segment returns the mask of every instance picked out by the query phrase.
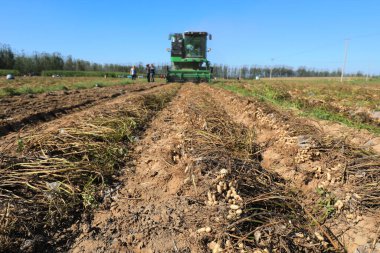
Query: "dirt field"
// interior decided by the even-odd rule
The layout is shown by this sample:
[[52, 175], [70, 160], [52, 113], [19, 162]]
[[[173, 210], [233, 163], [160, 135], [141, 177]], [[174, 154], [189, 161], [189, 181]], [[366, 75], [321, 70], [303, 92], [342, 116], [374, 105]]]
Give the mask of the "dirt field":
[[[9, 252], [257, 252], [380, 252], [380, 138], [375, 129], [378, 123], [374, 120], [359, 123], [369, 125], [368, 130], [316, 118], [287, 109], [260, 97], [244, 96], [242, 89], [253, 90], [252, 84], [230, 83], [220, 84], [166, 84], [117, 86], [74, 91], [59, 91], [43, 94], [2, 97], [0, 103], [1, 122], [0, 229], [0, 251]], [[368, 101], [368, 110], [377, 111], [376, 102]], [[376, 99], [376, 92], [362, 96], [367, 98]]]

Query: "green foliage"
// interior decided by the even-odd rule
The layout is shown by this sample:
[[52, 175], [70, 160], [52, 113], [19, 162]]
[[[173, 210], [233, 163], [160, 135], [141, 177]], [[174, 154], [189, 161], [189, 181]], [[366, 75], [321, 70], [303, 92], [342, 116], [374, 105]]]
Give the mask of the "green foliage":
[[96, 178], [97, 177], [91, 177], [87, 183], [84, 186], [81, 193], [82, 201], [84, 208], [94, 208], [96, 207], [98, 203], [96, 197], [96, 190], [97, 190], [96, 186], [94, 182]]
[[335, 202], [335, 198], [333, 195], [322, 188], [317, 187], [316, 190], [316, 191], [320, 197], [317, 204], [318, 204], [319, 208], [323, 212], [321, 216], [319, 217], [320, 221], [321, 222], [322, 222], [329, 217], [331, 217], [335, 212], [335, 208], [334, 206]]
[[24, 150], [24, 146], [25, 146], [24, 142], [22, 138], [18, 138], [17, 141], [17, 152], [22, 152]]
[[20, 74], [21, 73], [17, 70], [11, 69], [0, 69], [0, 76], [7, 76], [5, 75], [11, 74], [15, 76], [19, 76]]
[[14, 67], [15, 59], [15, 55], [9, 45], [2, 45], [2, 47], [0, 49], [0, 69], [13, 69]]
[[353, 127], [359, 129], [365, 129], [373, 133], [380, 134], [380, 128], [367, 123], [360, 122], [360, 119], [351, 119], [346, 116], [339, 113], [333, 112], [328, 110], [328, 109], [321, 107], [316, 107], [314, 108], [310, 108], [301, 113], [301, 115], [310, 116], [312, 116], [319, 119], [332, 121], [342, 123], [350, 127]]
[[16, 96], [14, 95], [19, 95], [23, 94], [16, 88], [12, 87], [7, 87], [0, 89], [2, 90], [1, 94], [2, 93], [5, 95]]

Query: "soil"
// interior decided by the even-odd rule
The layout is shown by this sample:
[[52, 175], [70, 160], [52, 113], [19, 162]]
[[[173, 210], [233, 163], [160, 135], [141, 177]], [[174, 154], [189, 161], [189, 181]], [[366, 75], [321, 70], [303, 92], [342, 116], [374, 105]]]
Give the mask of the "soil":
[[[86, 252], [220, 252], [209, 249], [222, 238], [219, 232], [226, 224], [220, 221], [227, 209], [226, 205], [207, 205], [207, 193], [215, 182], [215, 173], [206, 173], [197, 167], [200, 158], [194, 155], [191, 145], [191, 133], [195, 124], [202, 124], [192, 120], [190, 116], [192, 107], [201, 100], [208, 100], [218, 108], [225, 111], [233, 123], [242, 125], [247, 129], [253, 129], [255, 134], [254, 141], [259, 148], [257, 162], [266, 170], [283, 178], [287, 185], [304, 197], [302, 204], [306, 210], [312, 210], [321, 197], [315, 188], [320, 187], [333, 195], [345, 205], [333, 216], [326, 219], [324, 226], [329, 229], [349, 253], [361, 247], [370, 247], [380, 241], [380, 214], [378, 208], [362, 208], [356, 205], [360, 191], [352, 181], [342, 182], [342, 172], [339, 166], [340, 161], [351, 158], [339, 149], [323, 150], [319, 156], [310, 147], [320, 140], [336, 143], [344, 143], [343, 147], [354, 148], [359, 146], [371, 152], [380, 152], [380, 138], [366, 132], [354, 130], [337, 124], [296, 117], [289, 112], [283, 112], [257, 101], [240, 97], [231, 93], [204, 85], [184, 84], [176, 96], [146, 127], [128, 157], [129, 161], [118, 180], [122, 183], [102, 204], [91, 216], [85, 216], [70, 228], [57, 234], [57, 240], [66, 233], [74, 235], [73, 243], [57, 248], [56, 251]], [[82, 119], [101, 110], [111, 110], [114, 104], [126, 102], [132, 96], [165, 88], [160, 85], [151, 86], [145, 85], [102, 88], [89, 90], [67, 91], [45, 94], [3, 98], [0, 102], [0, 134], [1, 153], [13, 156], [17, 138], [37, 131], [54, 131], [63, 126]], [[205, 233], [198, 230], [207, 227], [211, 230]], [[223, 252], [237, 252], [238, 245], [234, 245], [233, 250]], [[190, 175], [189, 168], [194, 170]], [[247, 252], [241, 248], [240, 252]]]

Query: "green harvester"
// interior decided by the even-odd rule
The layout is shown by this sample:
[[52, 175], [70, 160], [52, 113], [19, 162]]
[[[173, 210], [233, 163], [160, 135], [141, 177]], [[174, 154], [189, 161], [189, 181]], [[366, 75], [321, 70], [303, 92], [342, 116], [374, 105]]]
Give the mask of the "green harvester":
[[207, 39], [211, 40], [212, 36], [206, 32], [185, 32], [183, 33], [178, 33], [170, 34], [169, 38], [171, 41], [171, 49], [167, 50], [171, 52], [171, 67], [167, 68], [166, 78], [168, 82], [210, 82], [212, 78], [212, 67], [210, 67], [210, 63], [207, 59], [207, 52], [211, 51], [207, 47]]

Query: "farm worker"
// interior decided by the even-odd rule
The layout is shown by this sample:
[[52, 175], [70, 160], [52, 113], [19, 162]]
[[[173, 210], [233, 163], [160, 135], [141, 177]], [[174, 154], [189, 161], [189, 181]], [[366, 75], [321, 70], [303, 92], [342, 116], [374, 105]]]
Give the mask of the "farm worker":
[[137, 76], [137, 73], [136, 66], [133, 66], [131, 69], [130, 73], [132, 77], [132, 80], [135, 80]]
[[187, 56], [191, 57], [194, 56], [194, 46], [190, 44], [188, 44], [187, 46], [186, 44]]
[[147, 81], [150, 82], [150, 67], [148, 63], [146, 66], [146, 69]]
[[151, 64], [150, 67], [150, 81], [153, 82], [154, 82], [155, 69], [153, 64]]

